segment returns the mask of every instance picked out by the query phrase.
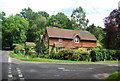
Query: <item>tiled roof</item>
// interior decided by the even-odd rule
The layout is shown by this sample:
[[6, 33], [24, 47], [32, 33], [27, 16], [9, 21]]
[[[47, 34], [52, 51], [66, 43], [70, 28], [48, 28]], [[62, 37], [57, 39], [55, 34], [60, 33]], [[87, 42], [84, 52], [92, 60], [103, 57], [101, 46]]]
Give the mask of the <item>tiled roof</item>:
[[77, 35], [79, 36], [81, 40], [89, 40], [96, 41], [97, 40], [95, 36], [89, 32], [88, 31], [76, 30], [63, 29], [54, 27], [47, 27], [46, 29], [49, 37], [54, 38], [61, 38], [70, 39], [74, 39], [74, 36]]

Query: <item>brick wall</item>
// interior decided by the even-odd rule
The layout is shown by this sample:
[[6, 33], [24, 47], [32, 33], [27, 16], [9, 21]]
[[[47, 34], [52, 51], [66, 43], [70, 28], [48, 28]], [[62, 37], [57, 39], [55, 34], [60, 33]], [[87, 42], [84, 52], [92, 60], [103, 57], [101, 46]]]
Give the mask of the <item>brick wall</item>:
[[79, 43], [75, 43], [74, 40], [70, 39], [62, 39], [62, 41], [60, 42], [59, 39], [50, 38], [49, 41], [49, 45], [53, 45], [54, 43], [58, 43], [62, 43], [64, 47], [65, 46], [69, 44], [67, 43], [72, 43], [68, 46], [73, 45], [75, 47], [82, 47], [80, 46], [85, 47], [96, 47], [97, 46], [95, 41], [79, 41]]
[[81, 41], [81, 45], [84, 47], [96, 47], [97, 45], [95, 41]]

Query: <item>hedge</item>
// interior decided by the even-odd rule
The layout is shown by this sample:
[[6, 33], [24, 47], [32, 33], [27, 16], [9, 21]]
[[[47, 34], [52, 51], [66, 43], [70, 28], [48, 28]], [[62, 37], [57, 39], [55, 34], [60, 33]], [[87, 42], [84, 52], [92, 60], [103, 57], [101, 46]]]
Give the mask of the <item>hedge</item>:
[[76, 50], [72, 56], [72, 60], [79, 61], [88, 61], [89, 60], [89, 56], [88, 52], [80, 48], [77, 50]]
[[112, 60], [120, 60], [120, 50], [116, 50], [102, 49], [93, 49], [93, 51], [92, 49], [90, 53], [91, 61], [96, 62], [94, 61], [99, 61]]
[[48, 54], [48, 57], [54, 59], [67, 60], [81, 61], [85, 61], [89, 60], [89, 56], [88, 52], [80, 48], [76, 50], [74, 49], [68, 49], [66, 48], [61, 50], [57, 53], [52, 52], [49, 56]]

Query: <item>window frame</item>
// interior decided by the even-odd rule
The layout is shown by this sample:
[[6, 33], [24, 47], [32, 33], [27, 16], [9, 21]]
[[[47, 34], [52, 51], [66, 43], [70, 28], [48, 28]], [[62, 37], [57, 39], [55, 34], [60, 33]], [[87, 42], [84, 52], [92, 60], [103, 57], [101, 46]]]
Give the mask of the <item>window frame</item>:
[[62, 39], [58, 39], [59, 42], [62, 42], [64, 40]]
[[79, 43], [79, 38], [77, 37], [75, 38], [74, 39], [74, 43]]

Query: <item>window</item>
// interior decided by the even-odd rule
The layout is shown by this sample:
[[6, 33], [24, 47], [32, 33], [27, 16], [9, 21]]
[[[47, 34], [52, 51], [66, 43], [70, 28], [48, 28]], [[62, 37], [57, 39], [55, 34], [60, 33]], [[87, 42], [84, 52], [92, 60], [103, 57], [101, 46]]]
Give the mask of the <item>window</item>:
[[47, 43], [48, 39], [48, 38], [46, 37], [45, 39]]
[[64, 40], [60, 39], [57, 41], [61, 42]]
[[75, 43], [79, 43], [79, 38], [75, 38], [74, 41]]

